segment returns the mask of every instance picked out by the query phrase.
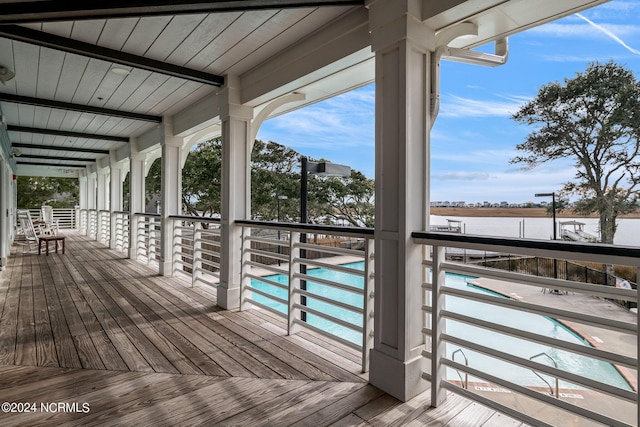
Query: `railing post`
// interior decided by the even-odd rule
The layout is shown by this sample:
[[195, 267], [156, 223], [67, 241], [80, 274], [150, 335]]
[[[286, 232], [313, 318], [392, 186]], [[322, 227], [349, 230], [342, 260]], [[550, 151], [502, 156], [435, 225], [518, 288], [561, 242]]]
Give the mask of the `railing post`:
[[446, 346], [441, 337], [445, 332], [445, 320], [441, 315], [441, 311], [445, 309], [445, 297], [442, 288], [445, 284], [445, 271], [441, 268], [441, 264], [445, 261], [445, 251], [443, 246], [433, 246], [433, 253], [432, 278], [431, 304], [431, 321], [432, 325], [431, 346], [431, 406], [436, 407], [446, 400], [446, 389], [442, 386], [442, 382], [446, 380], [446, 368], [441, 362], [442, 358], [446, 357]]
[[109, 213], [110, 225], [109, 242], [109, 246], [112, 250], [117, 248], [118, 221], [118, 215], [114, 211], [110, 211]]
[[202, 223], [198, 221], [199, 222], [194, 222], [193, 228], [192, 253], [192, 286], [194, 286], [198, 280], [200, 280], [202, 273], [202, 250], [201, 252], [202, 244]]
[[374, 275], [375, 256], [374, 252], [375, 242], [373, 239], [365, 239], [364, 261], [363, 294], [364, 301], [363, 306], [363, 324], [362, 347], [362, 372], [368, 372], [369, 366], [370, 351], [373, 347], [374, 343], [374, 337], [373, 333], [374, 321]]
[[251, 279], [247, 276], [250, 272], [251, 268], [250, 264], [251, 258], [251, 254], [249, 250], [251, 245], [251, 240], [247, 237], [250, 237], [252, 229], [251, 227], [243, 226], [242, 229], [242, 237], [241, 250], [242, 254], [241, 259], [241, 271], [240, 294], [240, 311], [246, 310], [252, 307], [249, 302], [251, 299], [248, 293], [247, 289]]
[[295, 321], [301, 321], [301, 310], [295, 307], [300, 298], [296, 297], [301, 286], [301, 280], [299, 276], [300, 272], [300, 264], [299, 260], [300, 256], [300, 248], [297, 242], [300, 240], [300, 232], [290, 232], [290, 238], [289, 242], [290, 246], [288, 281], [289, 292], [288, 299], [288, 336], [297, 333], [302, 327]]

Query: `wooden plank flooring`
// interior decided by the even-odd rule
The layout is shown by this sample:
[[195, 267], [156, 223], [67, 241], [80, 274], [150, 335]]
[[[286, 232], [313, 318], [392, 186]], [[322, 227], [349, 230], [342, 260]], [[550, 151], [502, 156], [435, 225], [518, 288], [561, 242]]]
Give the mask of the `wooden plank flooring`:
[[[66, 254], [41, 255], [14, 253], [0, 279], [0, 402], [34, 403], [29, 413], [0, 413], [1, 426], [64, 425], [288, 425], [311, 426], [428, 425], [475, 426], [522, 425], [455, 395], [436, 411], [428, 407], [428, 392], [404, 404], [369, 385], [359, 370], [360, 354], [309, 331], [287, 337], [282, 320], [264, 311], [229, 312], [216, 307], [215, 290], [204, 285], [193, 287], [178, 279], [159, 276], [151, 269], [78, 234], [68, 233]], [[68, 405], [58, 409], [57, 403]]]

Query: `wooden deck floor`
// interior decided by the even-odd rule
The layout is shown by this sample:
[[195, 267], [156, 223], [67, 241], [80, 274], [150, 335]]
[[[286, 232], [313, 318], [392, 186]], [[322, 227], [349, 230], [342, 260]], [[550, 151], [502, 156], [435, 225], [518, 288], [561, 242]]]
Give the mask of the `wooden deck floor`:
[[155, 271], [78, 234], [68, 234], [66, 254], [41, 255], [14, 253], [0, 279], [0, 402], [19, 402], [0, 413], [0, 425], [230, 425], [366, 426], [370, 425], [485, 426], [518, 426], [522, 424], [455, 395], [438, 409], [429, 409], [427, 393], [404, 404], [369, 385], [359, 371], [359, 354], [308, 332], [288, 337], [281, 322], [263, 311], [230, 312], [217, 309], [214, 290], [203, 286], [190, 287], [180, 280], [158, 276]]

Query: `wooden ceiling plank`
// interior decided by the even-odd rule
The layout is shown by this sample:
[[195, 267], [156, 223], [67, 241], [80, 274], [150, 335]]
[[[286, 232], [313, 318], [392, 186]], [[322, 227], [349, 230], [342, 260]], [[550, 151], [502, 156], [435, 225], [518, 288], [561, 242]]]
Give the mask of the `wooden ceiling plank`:
[[94, 96], [98, 85], [109, 71], [111, 67], [110, 63], [103, 61], [94, 59], [90, 59], [78, 84], [72, 102], [78, 104], [90, 104], [95, 99]]
[[184, 66], [196, 56], [199, 55], [204, 48], [223, 33], [232, 23], [240, 17], [241, 13], [236, 13], [214, 14], [208, 15], [199, 27], [192, 32], [166, 60], [170, 62], [180, 64]]
[[33, 28], [35, 29], [63, 37], [70, 37], [73, 29], [74, 21], [68, 21], [64, 22], [46, 22], [41, 24], [41, 28]]
[[37, 127], [44, 128], [48, 127], [52, 120], [52, 118], [55, 123], [55, 114], [56, 112], [50, 109], [46, 108], [38, 107], [36, 105], [34, 112], [34, 118], [33, 123], [30, 127]]
[[139, 88], [128, 97], [125, 102], [121, 105], [121, 109], [131, 110], [135, 111], [141, 103], [163, 84], [168, 80], [168, 76], [152, 73]]
[[3, 15], [0, 19], [0, 24], [11, 24], [37, 21], [39, 22], [73, 20], [98, 19], [139, 16], [173, 15], [207, 13], [218, 13], [238, 11], [292, 8], [341, 5], [342, 6], [364, 6], [364, 0], [320, 0], [310, 1], [288, 0], [242, 0], [194, 1], [190, 2], [181, 0], [156, 2], [131, 2], [127, 3], [114, 1], [98, 0], [93, 0], [89, 2], [73, 2], [58, 0], [33, 1], [10, 3], [4, 5]]
[[65, 53], [46, 48], [41, 48], [40, 51], [36, 96], [40, 98], [49, 99], [54, 99], [57, 87], [61, 78]]
[[111, 95], [106, 101], [104, 105], [105, 108], [124, 110], [123, 105], [127, 98], [129, 97], [142, 86], [152, 73], [148, 71], [134, 68], [129, 75], [128, 74], [122, 83]]
[[259, 11], [255, 12], [248, 12], [244, 13], [236, 20], [221, 34], [210, 43], [197, 55], [185, 65], [190, 68], [205, 70], [210, 63], [235, 45], [274, 15], [276, 11]]
[[[52, 112], [49, 116], [49, 121], [43, 126], [39, 126], [48, 129], [58, 129], [62, 128], [62, 124], [67, 116], [67, 110], [60, 110], [53, 108], [45, 108]], [[46, 109], [43, 107], [37, 107], [39, 108]]]
[[61, 77], [58, 85], [54, 99], [63, 102], [72, 102], [74, 96], [77, 91], [80, 81], [89, 63], [90, 59], [79, 55], [69, 54], [65, 54]]
[[313, 11], [309, 9], [288, 9], [279, 11], [254, 31], [249, 34], [231, 49], [218, 56], [215, 60], [206, 66], [206, 69], [214, 69], [221, 70], [223, 74], [235, 64], [248, 56], [253, 54], [269, 41], [288, 29], [288, 22], [297, 22]]
[[27, 105], [18, 105], [18, 119], [17, 123], [18, 123], [22, 126], [34, 126], [35, 112], [35, 107]]
[[97, 44], [104, 47], [116, 50], [121, 50], [133, 31], [140, 19], [139, 17], [131, 17], [133, 18], [111, 19], [107, 20], [106, 24]]
[[147, 51], [170, 21], [172, 17], [168, 16], [160, 16], [158, 17], [142, 17], [137, 23], [123, 47], [122, 50], [135, 55], [144, 56]]
[[18, 94], [29, 96], [36, 96], [38, 74], [40, 54], [40, 47], [16, 41], [14, 45], [15, 58], [14, 71], [19, 78], [15, 79], [16, 90]]
[[83, 42], [92, 44], [96, 44], [99, 38], [102, 33], [106, 23], [106, 20], [103, 19], [99, 20], [75, 21], [73, 24], [73, 29], [70, 37]]
[[164, 61], [171, 55], [186, 38], [198, 28], [207, 17], [207, 15], [175, 15], [146, 51], [145, 56], [154, 59]]
[[[197, 91], [201, 88], [209, 89], [208, 87], [192, 82], [186, 81], [168, 96], [154, 105], [149, 107], [148, 112], [158, 112], [161, 114], [177, 105], [176, 100], [182, 100], [191, 98], [194, 94]], [[197, 97], [194, 99], [198, 99], [201, 97]]]
[[250, 56], [246, 57], [225, 71], [225, 73], [242, 74], [270, 58], [281, 51], [283, 46], [288, 46], [303, 38], [314, 30], [319, 28], [327, 22], [334, 19], [344, 12], [344, 9], [328, 8], [320, 8], [307, 15], [280, 34], [261, 46], [259, 50], [254, 53]]

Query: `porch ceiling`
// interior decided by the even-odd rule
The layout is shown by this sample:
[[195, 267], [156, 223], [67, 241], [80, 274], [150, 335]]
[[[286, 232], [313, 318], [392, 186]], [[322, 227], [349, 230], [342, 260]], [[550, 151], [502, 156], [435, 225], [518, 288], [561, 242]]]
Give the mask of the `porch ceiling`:
[[[227, 75], [239, 76], [243, 85], [242, 101], [259, 109], [269, 101], [294, 91], [305, 93], [305, 99], [277, 109], [272, 114], [279, 114], [370, 82], [373, 78], [373, 57], [370, 51], [367, 18], [364, 0], [321, 0], [313, 1], [271, 0], [217, 1], [213, 2], [161, 0], [142, 2], [103, 1], [79, 2], [46, 0], [3, 2], [3, 12], [0, 18], [0, 65], [15, 72], [15, 78], [0, 85], [0, 105], [3, 125], [9, 125], [8, 136], [13, 143], [29, 147], [20, 149], [31, 157], [27, 160], [61, 167], [80, 155], [92, 161], [105, 155], [94, 151], [122, 148], [128, 142], [105, 140], [104, 136], [126, 138], [138, 136], [153, 129], [161, 118], [187, 111], [200, 100], [214, 93]], [[421, 0], [426, 24], [439, 30], [460, 22], [471, 21], [479, 26], [479, 36], [454, 40], [455, 47], [472, 47], [607, 1], [603, 0], [455, 0], [439, 1]]]

